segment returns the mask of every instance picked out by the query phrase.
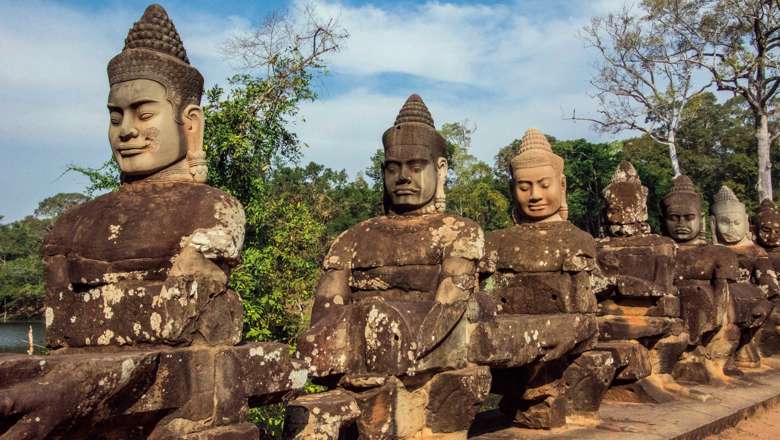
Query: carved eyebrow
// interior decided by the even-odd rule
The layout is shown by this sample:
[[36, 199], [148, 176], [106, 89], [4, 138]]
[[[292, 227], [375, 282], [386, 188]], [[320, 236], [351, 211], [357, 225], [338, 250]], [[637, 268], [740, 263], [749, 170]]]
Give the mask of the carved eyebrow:
[[[150, 103], [154, 103], [159, 102], [159, 100], [145, 97], [141, 97], [134, 100], [130, 103], [130, 107], [138, 107], [145, 104]], [[107, 107], [112, 108], [120, 109], [122, 107], [112, 102], [109, 102]]]
[[538, 183], [542, 183], [551, 179], [550, 177], [544, 177], [538, 180], [537, 181]]

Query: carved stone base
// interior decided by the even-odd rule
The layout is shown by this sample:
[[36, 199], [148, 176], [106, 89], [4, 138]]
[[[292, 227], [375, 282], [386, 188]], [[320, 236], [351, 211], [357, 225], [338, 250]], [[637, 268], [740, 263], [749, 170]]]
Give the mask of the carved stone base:
[[[252, 343], [238, 346], [208, 346], [177, 348], [165, 348], [108, 353], [88, 352], [42, 356], [0, 355], [0, 434], [5, 438], [43, 439], [55, 434], [67, 438], [78, 438], [104, 435], [113, 438], [164, 438], [233, 439], [256, 438], [257, 433], [244, 424], [249, 407], [280, 401], [306, 383], [306, 371], [300, 362], [290, 358], [288, 346], [277, 343]], [[193, 437], [183, 436], [204, 433]]]

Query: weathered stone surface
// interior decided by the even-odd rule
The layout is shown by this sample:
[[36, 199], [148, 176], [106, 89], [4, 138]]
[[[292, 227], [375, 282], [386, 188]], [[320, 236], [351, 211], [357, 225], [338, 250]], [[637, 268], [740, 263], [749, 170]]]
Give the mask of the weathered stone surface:
[[755, 339], [761, 355], [765, 357], [780, 354], [780, 308], [775, 300], [775, 305], [767, 319], [757, 333]]
[[568, 412], [568, 402], [563, 393], [562, 377], [569, 360], [559, 359], [546, 364], [536, 363], [522, 368], [494, 371], [494, 378], [493, 389], [504, 395], [498, 407], [504, 415], [515, 423], [525, 427], [536, 429], [560, 427], [566, 423], [566, 416]]
[[501, 277], [505, 286], [496, 288], [491, 293], [501, 305], [501, 312], [508, 314], [542, 314], [565, 313], [594, 313], [596, 309], [595, 297], [590, 293], [590, 275], [585, 272], [579, 272], [575, 274], [563, 273], [543, 273], [519, 273], [512, 276], [507, 274]]
[[648, 353], [651, 366], [652, 373], [657, 374], [671, 374], [682, 353], [686, 350], [690, 342], [688, 333], [684, 332], [678, 335], [672, 335], [659, 339], [651, 348]]
[[649, 316], [664, 317], [680, 317], [680, 298], [677, 296], [666, 295], [656, 298], [622, 298], [614, 297], [598, 302], [598, 315], [602, 316], [607, 315]]
[[469, 346], [469, 361], [497, 368], [508, 368], [522, 366], [537, 361], [545, 362], [559, 358], [570, 352], [581, 352], [593, 346], [597, 335], [596, 319], [593, 315], [575, 314], [554, 314], [550, 315], [499, 315], [493, 320], [479, 323], [472, 334]]
[[490, 370], [486, 367], [473, 367], [465, 369], [445, 372], [438, 374], [432, 379], [428, 392], [428, 402], [426, 406], [426, 427], [435, 433], [446, 433], [464, 431], [468, 430], [482, 403], [489, 393], [491, 381]]
[[255, 342], [231, 347], [221, 347], [215, 352], [214, 399], [215, 403], [214, 414], [215, 421], [219, 424], [235, 423], [243, 420], [249, 406], [257, 406], [281, 401], [304, 387], [307, 380], [307, 370], [304, 364], [290, 357], [290, 348], [285, 344], [268, 342], [260, 343]]
[[120, 415], [146, 391], [154, 377], [159, 359], [158, 352], [131, 352], [99, 355], [60, 355], [42, 356], [0, 355], [0, 428], [5, 439], [81, 438], [88, 436], [99, 423]]
[[615, 340], [636, 339], [661, 335], [677, 335], [683, 332], [683, 325], [680, 319], [661, 317], [639, 316], [598, 316], [599, 338], [606, 340]]
[[485, 258], [481, 263], [481, 271], [500, 275], [495, 280], [496, 287], [501, 287], [504, 282], [501, 275], [505, 273], [545, 273], [565, 271], [569, 272], [588, 271], [596, 267], [596, 246], [592, 237], [569, 222], [555, 222], [519, 224], [503, 229], [490, 232], [486, 236]]
[[[116, 191], [70, 210], [60, 218], [43, 246], [47, 270], [46, 322], [49, 345], [56, 346], [131, 345], [145, 343], [181, 344], [201, 340], [211, 343], [236, 343], [241, 337], [241, 305], [236, 294], [226, 290], [227, 278], [226, 269], [236, 263], [243, 240], [244, 215], [240, 204], [228, 195], [208, 186], [183, 182], [124, 185]], [[215, 327], [205, 315], [210, 309], [218, 309], [221, 325]], [[188, 212], [183, 220], [180, 212]]]
[[702, 245], [700, 246], [681, 246], [678, 250], [677, 257], [675, 263], [675, 277], [676, 283], [681, 280], [703, 280], [707, 281], [718, 280], [723, 280], [736, 281], [739, 275], [739, 267], [736, 255], [724, 246]]
[[342, 390], [334, 390], [322, 393], [302, 396], [290, 402], [286, 407], [283, 438], [287, 439], [302, 440], [338, 440], [343, 429], [348, 425], [353, 424], [360, 414], [360, 410], [354, 398], [348, 393]]
[[638, 342], [634, 340], [615, 340], [613, 341], [605, 341], [599, 342], [595, 349], [597, 351], [605, 351], [612, 354], [613, 359], [616, 370], [615, 379], [622, 380], [637, 380], [652, 374], [652, 367], [648, 350]]
[[222, 343], [233, 344], [240, 340], [243, 310], [238, 296], [234, 291], [224, 290], [224, 283], [195, 276], [170, 277], [165, 281], [123, 281], [94, 288], [82, 293], [69, 292], [61, 298], [47, 298], [47, 316], [51, 318], [47, 333], [50, 345], [71, 347], [105, 345], [168, 344], [188, 344], [198, 341], [214, 344]]
[[243, 423], [233, 425], [214, 428], [186, 435], [180, 438], [183, 440], [255, 440], [259, 438], [259, 432], [257, 426], [251, 423]]
[[769, 315], [773, 306], [771, 302], [767, 300], [765, 294], [756, 285], [745, 283], [733, 283], [728, 286], [734, 302], [734, 309], [735, 313], [734, 322], [742, 328], [755, 328], [760, 327]]
[[727, 288], [725, 282], [720, 286], [713, 287], [710, 282], [692, 281], [681, 281], [679, 285], [679, 295], [681, 303], [681, 317], [689, 334], [691, 344], [699, 344], [704, 335], [717, 329], [722, 323], [723, 312], [722, 308], [724, 303], [723, 297]]
[[653, 234], [645, 234], [636, 236], [604, 238], [598, 241], [598, 261], [604, 275], [615, 278], [615, 293], [623, 296], [634, 297], [657, 297], [674, 294], [673, 280], [676, 249], [673, 240]]
[[597, 412], [603, 398], [615, 375], [616, 369], [615, 357], [611, 350], [595, 350], [586, 352], [578, 356], [565, 370], [562, 377], [564, 394], [567, 401], [568, 413], [593, 413]]

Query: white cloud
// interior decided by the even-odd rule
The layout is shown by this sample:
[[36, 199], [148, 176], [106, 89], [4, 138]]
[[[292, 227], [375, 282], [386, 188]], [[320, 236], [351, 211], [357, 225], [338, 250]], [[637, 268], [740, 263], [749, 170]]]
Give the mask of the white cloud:
[[560, 138], [577, 138], [602, 139], [587, 123], [566, 121], [563, 116], [576, 108], [579, 114], [593, 112], [594, 104], [588, 95], [593, 53], [585, 49], [577, 33], [593, 15], [613, 7], [611, 0], [594, 3], [577, 10], [579, 16], [541, 17], [528, 14], [521, 3], [510, 5], [454, 5], [435, 2], [397, 9], [368, 6], [353, 7], [340, 3], [322, 1], [316, 4], [321, 16], [336, 16], [351, 35], [341, 52], [332, 57], [330, 64], [335, 74], [347, 73], [357, 78], [389, 73], [401, 73], [412, 77], [411, 84], [432, 84], [436, 87], [408, 90], [357, 89], [345, 94], [304, 105], [302, 113], [307, 121], [296, 129], [312, 147], [306, 157], [333, 167], [344, 167], [353, 172], [365, 168], [371, 153], [381, 145], [381, 134], [393, 121], [396, 113], [409, 93], [418, 92], [426, 101], [437, 123], [457, 121], [467, 118], [478, 126], [473, 142], [474, 154], [490, 162], [498, 148], [521, 136], [525, 129], [534, 126]]
[[[352, 174], [366, 167], [371, 153], [381, 146], [381, 133], [390, 126], [408, 93], [421, 93], [438, 124], [468, 118], [478, 125], [473, 152], [489, 162], [499, 147], [520, 136], [527, 127], [536, 126], [561, 138], [599, 138], [586, 124], [563, 121], [561, 115], [575, 107], [580, 115], [593, 108], [587, 95], [592, 53], [585, 50], [576, 33], [591, 17], [618, 8], [623, 0], [601, 0], [587, 3], [571, 0], [564, 9], [542, 4], [544, 15], [530, 9], [526, 0], [508, 4], [453, 4], [437, 2], [353, 6], [339, 1], [321, 0], [314, 5], [322, 16], [336, 16], [351, 35], [343, 50], [328, 61], [333, 77], [322, 82], [327, 87], [337, 82], [336, 92], [325, 89], [320, 100], [302, 105], [301, 117], [294, 128], [311, 147], [305, 157], [335, 168], [345, 168]], [[0, 97], [6, 108], [0, 123], [0, 152], [15, 152], [17, 144], [58, 151], [44, 169], [63, 170], [68, 163], [96, 165], [108, 157], [105, 104], [108, 87], [105, 70], [108, 60], [120, 50], [129, 27], [142, 14], [142, 5], [118, 3], [89, 10], [44, 1], [0, 2], [0, 84]], [[221, 17], [217, 5], [204, 9], [174, 4], [167, 10], [178, 27], [193, 64], [205, 75], [208, 84], [223, 83], [236, 67], [222, 57], [220, 47], [229, 35], [245, 30], [262, 17]], [[18, 181], [20, 188], [32, 188], [29, 196], [9, 194], [13, 198], [30, 198], [32, 206], [39, 195], [59, 191], [56, 181], [13, 169], [4, 169], [8, 181]], [[28, 157], [31, 169], [42, 156]], [[27, 212], [1, 213], [13, 219]], [[293, 11], [306, 0], [294, 0]]]

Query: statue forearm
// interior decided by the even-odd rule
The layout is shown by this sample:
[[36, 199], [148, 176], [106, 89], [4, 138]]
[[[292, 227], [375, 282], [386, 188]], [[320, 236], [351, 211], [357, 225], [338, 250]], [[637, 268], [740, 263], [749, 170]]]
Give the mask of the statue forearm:
[[321, 276], [318, 284], [312, 311], [311, 322], [313, 324], [323, 316], [334, 308], [348, 303], [351, 291], [348, 283], [349, 277], [349, 270], [345, 269], [339, 270], [326, 270]]

